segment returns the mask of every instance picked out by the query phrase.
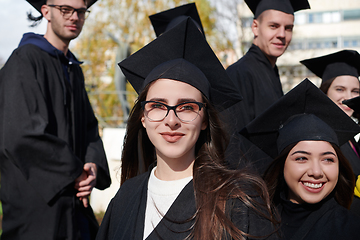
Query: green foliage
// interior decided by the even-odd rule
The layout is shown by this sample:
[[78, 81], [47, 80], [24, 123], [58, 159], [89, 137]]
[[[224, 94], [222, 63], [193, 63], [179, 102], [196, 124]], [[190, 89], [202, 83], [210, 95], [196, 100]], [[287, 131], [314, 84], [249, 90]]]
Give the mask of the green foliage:
[[[89, 92], [89, 97], [95, 112], [102, 126], [119, 126], [122, 122], [123, 112], [116, 94], [115, 89], [114, 81], [108, 82], [103, 81], [104, 78], [113, 79], [115, 74], [115, 68], [119, 68], [116, 63], [122, 60], [115, 60], [117, 50], [119, 46], [124, 47], [128, 47], [131, 53], [136, 51], [148, 43], [155, 38], [155, 34], [150, 22], [148, 16], [192, 1], [180, 0], [102, 0], [97, 3], [97, 12], [93, 11], [87, 20], [82, 33], [78, 40], [74, 50], [80, 58], [85, 60], [83, 67], [86, 82]], [[220, 36], [215, 28], [216, 19], [214, 15], [215, 10], [210, 4], [208, 0], [195, 0], [203, 24], [207, 40], [213, 48], [215, 52], [220, 51], [231, 46], [229, 42], [221, 34]], [[129, 93], [128, 100], [131, 108], [136, 98], [136, 93], [129, 84], [126, 87]], [[113, 39], [109, 37], [110, 35], [114, 37], [117, 43]]]

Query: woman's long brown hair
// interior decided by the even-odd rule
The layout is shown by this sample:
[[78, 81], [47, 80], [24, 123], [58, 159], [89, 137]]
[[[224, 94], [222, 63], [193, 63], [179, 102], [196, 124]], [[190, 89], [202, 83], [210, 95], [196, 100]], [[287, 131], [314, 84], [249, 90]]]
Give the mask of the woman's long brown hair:
[[[355, 178], [350, 164], [346, 158], [341, 151], [339, 147], [331, 143], [338, 157], [339, 163], [339, 170], [338, 183], [333, 191], [335, 200], [341, 205], [348, 209], [349, 209], [352, 202], [353, 197], [353, 193], [355, 185]], [[284, 176], [284, 166], [286, 159], [291, 149], [298, 143], [294, 143], [285, 148], [280, 155], [276, 158], [265, 172], [264, 175], [264, 179], [267, 185], [270, 197], [274, 204], [276, 205], [280, 203], [280, 192], [288, 188], [285, 181]]]
[[[233, 239], [245, 239], [249, 234], [242, 231], [236, 227], [225, 213], [225, 208], [227, 200], [232, 199], [239, 199], [250, 209], [271, 222], [275, 225], [278, 223], [275, 219], [266, 186], [265, 182], [257, 175], [250, 172], [250, 170], [230, 170], [225, 167], [225, 149], [227, 145], [227, 136], [221, 125], [217, 112], [209, 101], [203, 96], [203, 102], [206, 103], [206, 116], [208, 123], [208, 127], [201, 131], [200, 135], [195, 147], [196, 155], [193, 172], [193, 181], [197, 211], [194, 216], [195, 222], [189, 238], [202, 240], [223, 239], [225, 234], [229, 235]], [[143, 113], [140, 103], [146, 99], [146, 95], [151, 84], [149, 84], [141, 93], [131, 112], [129, 117], [122, 155], [121, 180], [121, 185], [128, 179], [136, 176], [143, 172], [147, 171], [148, 167], [156, 160], [155, 149], [147, 136], [146, 132], [142, 125], [141, 120]]]
[[336, 77], [334, 77], [327, 80], [323, 81], [322, 82], [320, 86], [319, 89], [326, 94], [327, 94], [328, 90], [330, 87], [333, 81], [334, 81]]

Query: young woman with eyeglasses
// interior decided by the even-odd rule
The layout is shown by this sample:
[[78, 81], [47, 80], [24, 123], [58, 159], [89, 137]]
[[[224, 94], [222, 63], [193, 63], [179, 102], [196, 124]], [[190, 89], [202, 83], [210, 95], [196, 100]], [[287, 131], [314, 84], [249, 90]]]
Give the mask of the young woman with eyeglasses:
[[214, 106], [218, 104], [226, 107], [237, 102], [240, 98], [234, 91], [224, 69], [201, 34], [191, 20], [187, 19], [152, 42], [119, 64], [129, 81], [140, 94], [130, 114], [122, 155], [121, 176], [121, 187], [106, 211], [97, 239], [251, 239], [256, 236], [260, 239], [276, 239], [273, 215], [264, 183], [259, 177], [244, 170], [228, 170], [224, 164], [224, 153], [226, 138]]

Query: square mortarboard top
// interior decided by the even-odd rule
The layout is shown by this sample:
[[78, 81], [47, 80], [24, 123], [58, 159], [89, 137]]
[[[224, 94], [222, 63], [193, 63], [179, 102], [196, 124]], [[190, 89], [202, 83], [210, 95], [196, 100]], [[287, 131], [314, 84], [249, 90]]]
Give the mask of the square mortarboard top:
[[183, 20], [187, 17], [191, 17], [191, 18], [195, 23], [195, 24], [204, 35], [205, 36], [203, 27], [195, 3], [191, 3], [183, 5], [149, 16], [149, 18], [153, 26], [155, 33], [157, 37], [166, 31], [170, 29]]
[[203, 93], [218, 109], [224, 109], [238, 102], [242, 99], [235, 89], [236, 89], [231, 80], [226, 73], [222, 65], [203, 36], [192, 21], [189, 17], [154, 40], [118, 64], [122, 71], [139, 95], [147, 84], [155, 80], [162, 78], [166, 78], [181, 81], [189, 84], [193, 86]]
[[348, 75], [358, 78], [360, 73], [360, 55], [357, 51], [351, 50], [343, 50], [338, 52], [314, 58], [299, 61], [315, 74], [322, 79], [322, 82], [332, 79], [337, 76]]
[[[27, 0], [27, 2], [31, 4], [39, 13], [41, 13], [41, 9], [42, 5], [46, 5], [47, 0]], [[86, 1], [87, 3], [87, 8], [89, 8], [98, 0], [88, 0]]]
[[272, 105], [264, 112], [247, 125], [241, 132], [241, 133], [266, 153], [273, 158], [277, 157], [283, 149], [291, 144], [306, 140], [323, 141], [334, 143], [339, 146], [343, 145], [347, 141], [360, 132], [360, 127], [349, 117], [318, 88], [307, 79], [306, 79]]
[[253, 13], [255, 19], [258, 18], [261, 13], [267, 10], [276, 10], [290, 14], [294, 14], [294, 12], [305, 9], [310, 9], [310, 6], [307, 0], [245, 0], [246, 3], [250, 9]]

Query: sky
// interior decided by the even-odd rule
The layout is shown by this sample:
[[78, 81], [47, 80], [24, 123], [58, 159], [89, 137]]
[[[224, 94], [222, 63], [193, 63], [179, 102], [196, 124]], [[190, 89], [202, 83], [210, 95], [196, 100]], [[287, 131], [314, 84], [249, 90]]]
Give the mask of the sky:
[[46, 30], [46, 21], [43, 20], [41, 24], [34, 28], [29, 27], [30, 23], [27, 19], [27, 12], [31, 11], [35, 17], [39, 13], [25, 0], [0, 0], [0, 28], [1, 32], [0, 37], [0, 62], [5, 62], [7, 58], [11, 55], [12, 51], [17, 47], [22, 37], [23, 33], [28, 32], [33, 32], [37, 33], [44, 34]]

